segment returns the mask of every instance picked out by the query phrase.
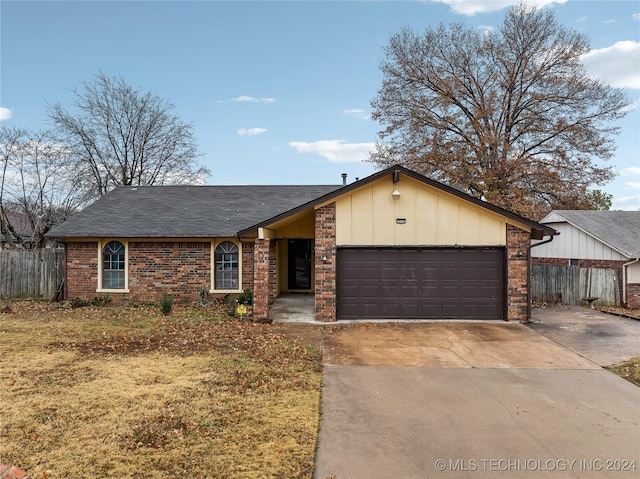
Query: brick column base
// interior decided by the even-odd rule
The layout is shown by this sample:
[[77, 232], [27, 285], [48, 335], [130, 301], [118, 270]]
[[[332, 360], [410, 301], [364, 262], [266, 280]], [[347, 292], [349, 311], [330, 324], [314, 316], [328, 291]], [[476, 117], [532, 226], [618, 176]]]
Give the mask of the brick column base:
[[270, 296], [269, 286], [270, 246], [270, 239], [255, 239], [254, 255], [253, 302], [253, 317], [254, 321], [262, 322], [267, 321]]
[[507, 225], [507, 319], [511, 321], [528, 321], [529, 282], [528, 269], [528, 259], [530, 240], [530, 233], [511, 225]]
[[332, 322], [336, 321], [336, 237], [336, 213], [335, 202], [315, 210], [315, 317], [317, 321]]

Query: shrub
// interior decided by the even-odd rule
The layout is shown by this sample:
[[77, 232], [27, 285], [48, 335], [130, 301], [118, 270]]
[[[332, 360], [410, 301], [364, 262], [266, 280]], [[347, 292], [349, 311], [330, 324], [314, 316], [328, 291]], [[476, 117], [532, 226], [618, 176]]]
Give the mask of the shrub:
[[97, 306], [98, 307], [110, 305], [112, 301], [111, 297], [107, 295], [99, 297], [94, 297], [94, 298], [91, 303], [93, 306]]
[[161, 311], [164, 315], [168, 315], [171, 313], [173, 302], [173, 298], [172, 296], [165, 293], [162, 298], [161, 305]]
[[80, 298], [73, 298], [70, 303], [72, 308], [80, 308], [89, 306], [91, 303], [88, 301], [84, 299]]

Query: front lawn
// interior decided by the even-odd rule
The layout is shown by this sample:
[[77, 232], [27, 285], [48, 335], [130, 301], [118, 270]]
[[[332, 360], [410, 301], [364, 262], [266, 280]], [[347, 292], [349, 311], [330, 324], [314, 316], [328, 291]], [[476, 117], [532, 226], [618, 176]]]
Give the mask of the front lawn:
[[308, 478], [312, 475], [319, 416], [321, 366], [319, 353], [273, 332], [272, 327], [229, 318], [220, 310], [176, 307], [168, 318], [162, 315], [158, 306], [136, 307], [113, 306], [73, 308], [42, 302], [12, 302], [10, 312], [0, 314], [0, 464], [14, 464], [34, 477], [60, 478], [69, 477], [95, 478], [118, 477], [166, 478], [171, 477], [216, 478]]

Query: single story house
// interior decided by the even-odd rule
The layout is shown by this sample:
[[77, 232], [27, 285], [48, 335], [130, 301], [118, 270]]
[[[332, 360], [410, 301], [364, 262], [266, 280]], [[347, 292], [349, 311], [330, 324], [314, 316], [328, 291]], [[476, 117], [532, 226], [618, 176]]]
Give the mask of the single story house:
[[595, 211], [573, 210], [554, 210], [543, 219], [542, 223], [560, 232], [560, 236], [550, 243], [540, 245], [532, 249], [532, 262], [560, 265], [573, 265], [585, 268], [610, 268], [618, 271], [618, 282], [623, 303], [632, 308], [640, 308], [640, 211]]
[[253, 289], [253, 320], [266, 320], [271, 303], [283, 292], [314, 294], [317, 321], [395, 319], [451, 319], [528, 320], [529, 249], [532, 240], [555, 234], [554, 229], [487, 203], [400, 166], [394, 166], [349, 184], [318, 186], [172, 186], [118, 187], [49, 233], [66, 245], [66, 298], [90, 298], [101, 295], [141, 301], [157, 301], [165, 291], [180, 301], [194, 301], [202, 288], [221, 295]]

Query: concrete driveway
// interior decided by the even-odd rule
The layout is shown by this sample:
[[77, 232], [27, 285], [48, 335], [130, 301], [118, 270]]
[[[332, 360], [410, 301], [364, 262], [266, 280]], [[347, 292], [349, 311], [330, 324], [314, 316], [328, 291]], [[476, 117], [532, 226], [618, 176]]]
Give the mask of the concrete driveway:
[[532, 321], [529, 326], [539, 333], [565, 347], [595, 362], [601, 366], [608, 366], [619, 363], [635, 356], [640, 356], [640, 320], [622, 317], [576, 306], [552, 306], [554, 307], [533, 308]]
[[640, 476], [640, 389], [603, 369], [599, 365], [545, 337], [526, 325], [507, 323], [412, 323], [360, 324], [323, 328], [324, 385], [315, 479], [402, 478], [552, 478], [635, 478]]

